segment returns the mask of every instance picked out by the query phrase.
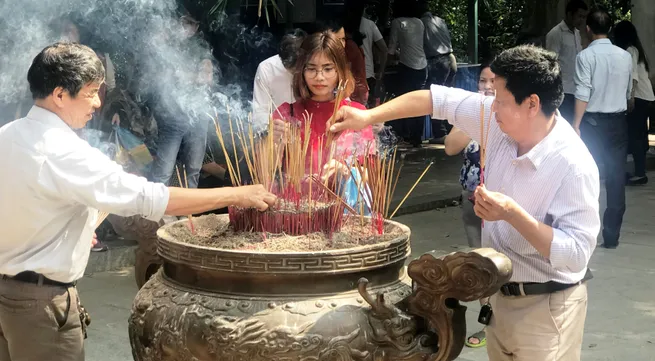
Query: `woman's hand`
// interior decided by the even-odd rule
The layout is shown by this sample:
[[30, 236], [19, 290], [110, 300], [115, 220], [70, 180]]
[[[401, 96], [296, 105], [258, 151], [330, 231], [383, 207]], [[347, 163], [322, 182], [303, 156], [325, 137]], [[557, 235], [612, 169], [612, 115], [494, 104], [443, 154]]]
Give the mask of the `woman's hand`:
[[275, 142], [285, 143], [288, 141], [289, 129], [289, 123], [279, 119], [273, 119], [273, 134]]
[[351, 175], [350, 168], [346, 165], [336, 160], [332, 159], [328, 163], [324, 165], [321, 180], [329, 186], [334, 189], [338, 180], [341, 181], [349, 179]]

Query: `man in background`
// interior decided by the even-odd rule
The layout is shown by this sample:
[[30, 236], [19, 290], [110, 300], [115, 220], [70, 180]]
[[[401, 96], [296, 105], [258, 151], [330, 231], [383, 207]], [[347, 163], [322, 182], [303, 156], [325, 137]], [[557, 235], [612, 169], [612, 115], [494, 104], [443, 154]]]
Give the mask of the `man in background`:
[[601, 10], [594, 10], [587, 16], [586, 27], [589, 38], [593, 41], [577, 57], [575, 71], [576, 97], [574, 127], [587, 145], [600, 169], [604, 171], [607, 196], [607, 207], [604, 214], [603, 229], [604, 248], [615, 249], [618, 245], [623, 216], [625, 212], [625, 192], [626, 174], [625, 169], [628, 144], [628, 129], [626, 115], [628, 100], [631, 96], [632, 78], [632, 58], [628, 52], [612, 44], [608, 37], [612, 22], [608, 13]]
[[295, 66], [299, 48], [306, 34], [303, 30], [297, 29], [292, 32], [285, 35], [280, 42], [278, 55], [273, 56], [261, 62], [257, 69], [255, 77], [253, 93], [253, 114], [254, 120], [257, 125], [268, 124], [268, 119], [271, 111], [274, 110], [283, 103], [291, 103], [295, 102], [292, 85], [293, 77], [293, 69]]
[[[457, 70], [456, 58], [453, 53], [453, 49], [451, 41], [451, 36], [446, 22], [441, 18], [432, 14], [428, 11], [427, 2], [423, 6], [423, 13], [421, 20], [425, 26], [424, 43], [425, 54], [428, 62], [428, 78], [426, 84], [427, 89], [433, 84], [438, 85], [453, 86], [454, 81]], [[448, 133], [451, 127], [446, 120], [432, 119], [432, 133], [433, 139], [429, 140], [431, 144], [443, 144], [444, 138]]]
[[584, 1], [580, 0], [570, 0], [566, 7], [566, 14], [564, 20], [553, 28], [546, 36], [546, 49], [557, 53], [561, 69], [564, 91], [564, 99], [559, 109], [562, 116], [568, 121], [572, 123], [574, 119], [575, 95], [575, 64], [577, 55], [582, 51], [582, 46], [579, 28], [585, 24], [588, 8]]
[[[365, 57], [366, 67], [366, 76], [369, 89], [369, 95], [368, 106], [371, 107], [375, 106], [375, 101], [379, 96], [379, 88], [382, 84], [382, 81], [386, 67], [388, 48], [379, 29], [375, 23], [365, 17], [362, 17], [359, 30], [364, 36], [362, 48]], [[379, 65], [376, 73], [375, 69], [375, 64]]]

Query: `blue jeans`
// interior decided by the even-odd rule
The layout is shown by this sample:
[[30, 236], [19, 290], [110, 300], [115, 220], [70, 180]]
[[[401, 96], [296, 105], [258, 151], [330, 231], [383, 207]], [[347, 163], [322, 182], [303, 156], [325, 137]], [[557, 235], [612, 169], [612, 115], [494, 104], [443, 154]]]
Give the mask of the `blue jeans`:
[[[157, 117], [158, 135], [155, 152], [156, 156], [151, 171], [151, 181], [169, 185], [171, 176], [178, 177], [174, 170], [177, 162], [185, 167], [188, 185], [189, 188], [198, 188], [199, 177], [206, 151], [208, 125], [207, 116], [192, 120], [188, 117], [176, 118], [164, 116], [165, 117]], [[179, 168], [180, 176], [184, 178], [183, 169]]]

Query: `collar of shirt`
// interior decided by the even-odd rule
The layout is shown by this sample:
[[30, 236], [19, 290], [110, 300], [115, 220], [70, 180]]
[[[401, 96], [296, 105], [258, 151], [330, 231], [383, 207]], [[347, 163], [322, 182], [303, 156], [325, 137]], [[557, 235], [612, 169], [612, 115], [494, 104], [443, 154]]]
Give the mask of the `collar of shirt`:
[[588, 47], [591, 47], [596, 45], [607, 44], [612, 45], [611, 41], [607, 38], [600, 38], [602, 39], [598, 39], [591, 42]]
[[559, 25], [560, 30], [566, 32], [573, 34], [575, 34], [575, 33], [577, 29], [575, 27], [573, 31], [570, 29], [564, 20], [562, 20]]
[[34, 105], [28, 113], [26, 117], [32, 120], [43, 123], [52, 127], [66, 131], [75, 134], [75, 132], [56, 114], [44, 108]]
[[538, 169], [543, 162], [548, 156], [557, 142], [558, 134], [564, 125], [562, 122], [560, 117], [556, 117], [555, 124], [550, 132], [536, 145], [525, 154], [517, 158], [517, 161], [521, 161], [525, 159], [531, 162], [535, 169]]

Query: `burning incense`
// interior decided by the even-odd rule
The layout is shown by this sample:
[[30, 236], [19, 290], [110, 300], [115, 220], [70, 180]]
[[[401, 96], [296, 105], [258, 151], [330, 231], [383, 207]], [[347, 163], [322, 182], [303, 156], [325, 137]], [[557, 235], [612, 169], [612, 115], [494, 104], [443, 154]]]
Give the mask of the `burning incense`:
[[434, 162], [431, 162], [426, 168], [424, 171], [414, 184], [409, 191], [405, 196], [397, 207], [389, 218], [389, 219], [393, 218], [393, 217], [400, 208], [402, 205], [418, 184]]

